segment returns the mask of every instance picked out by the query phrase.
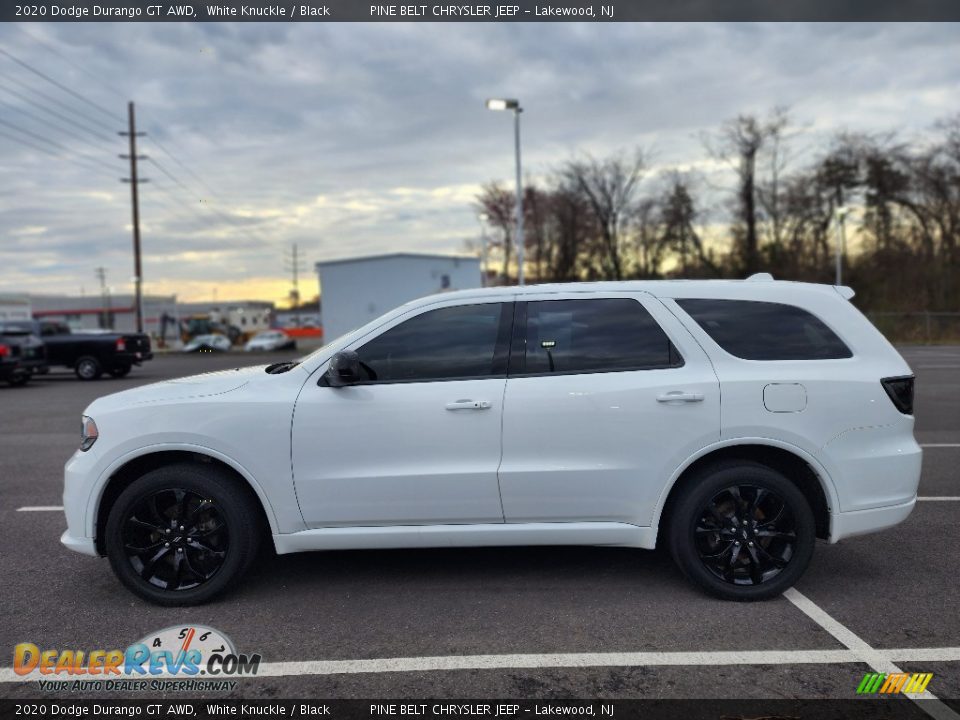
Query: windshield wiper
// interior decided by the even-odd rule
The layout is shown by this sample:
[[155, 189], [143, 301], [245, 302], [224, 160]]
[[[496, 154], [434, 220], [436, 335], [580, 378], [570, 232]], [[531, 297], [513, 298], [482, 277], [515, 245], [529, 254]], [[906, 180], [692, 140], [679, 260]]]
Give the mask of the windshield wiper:
[[300, 360], [295, 360], [293, 361], [288, 361], [275, 363], [270, 365], [265, 368], [265, 372], [269, 374], [280, 374], [288, 371], [300, 364]]

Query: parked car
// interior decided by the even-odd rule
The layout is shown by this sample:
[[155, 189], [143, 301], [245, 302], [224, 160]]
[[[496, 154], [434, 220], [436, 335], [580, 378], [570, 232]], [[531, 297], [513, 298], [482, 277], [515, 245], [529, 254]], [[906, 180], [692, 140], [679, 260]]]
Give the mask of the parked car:
[[141, 333], [74, 333], [66, 323], [51, 321], [35, 320], [31, 321], [13, 321], [14, 325], [28, 327], [41, 339], [46, 349], [47, 361], [50, 366], [63, 366], [73, 369], [80, 380], [96, 380], [105, 372], [117, 378], [128, 375], [133, 365], [139, 365], [153, 357], [149, 336]]
[[42, 341], [33, 334], [30, 324], [26, 322], [8, 321], [0, 321], [0, 380], [4, 380], [9, 384], [15, 386], [26, 384], [33, 374], [41, 374], [48, 371], [45, 347]]
[[296, 350], [296, 341], [281, 330], [272, 330], [259, 333], [248, 341], [243, 349], [246, 351], [265, 351]]
[[183, 352], [220, 352], [229, 351], [232, 345], [229, 338], [220, 334], [204, 334], [195, 337], [183, 347]]
[[278, 553], [332, 549], [585, 544], [651, 549], [664, 542], [689, 580], [721, 599], [752, 600], [776, 596], [796, 582], [810, 562], [816, 537], [832, 542], [888, 528], [906, 519], [916, 503], [922, 451], [913, 438], [913, 374], [904, 359], [850, 302], [850, 288], [774, 281], [764, 274], [745, 281], [623, 282], [491, 288], [447, 293], [410, 302], [300, 360], [157, 383], [95, 400], [84, 412], [81, 445], [65, 467], [66, 547], [91, 555], [107, 555], [115, 573], [131, 591], [162, 606], [201, 603], [239, 580], [262, 541], [271, 541]]

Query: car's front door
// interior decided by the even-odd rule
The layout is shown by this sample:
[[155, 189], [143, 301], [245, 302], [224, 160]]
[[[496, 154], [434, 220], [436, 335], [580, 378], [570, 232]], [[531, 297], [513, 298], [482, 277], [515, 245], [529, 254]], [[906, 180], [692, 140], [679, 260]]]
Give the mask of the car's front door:
[[500, 461], [502, 407], [512, 316], [512, 302], [483, 302], [468, 304], [440, 304], [413, 311], [376, 336], [357, 341], [349, 348], [358, 352], [364, 377], [359, 383], [335, 388], [311, 378], [299, 395], [294, 414], [292, 442], [294, 480], [298, 499], [307, 527], [407, 525], [503, 522], [496, 470]]
[[610, 293], [606, 296], [569, 293], [526, 297], [517, 304], [514, 339], [504, 404], [503, 455], [499, 476], [506, 522], [614, 521], [649, 526], [655, 506], [672, 472], [699, 449], [720, 438], [720, 386], [707, 355], [678, 320], [657, 299], [645, 293]]

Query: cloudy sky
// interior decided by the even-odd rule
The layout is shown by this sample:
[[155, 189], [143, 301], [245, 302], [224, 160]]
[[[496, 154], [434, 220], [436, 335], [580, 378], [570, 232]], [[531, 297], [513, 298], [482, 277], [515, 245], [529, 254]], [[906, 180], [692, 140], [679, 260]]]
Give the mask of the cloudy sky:
[[[102, 265], [115, 292], [127, 292], [132, 274], [129, 187], [121, 183], [125, 100], [135, 99], [143, 138], [142, 217], [145, 293], [177, 293], [182, 299], [239, 298], [284, 299], [290, 286], [283, 252], [298, 242], [307, 272], [303, 296], [316, 293], [313, 261], [396, 250], [458, 252], [479, 235], [473, 200], [482, 182], [512, 179], [512, 128], [509, 114], [486, 112], [482, 101], [488, 96], [515, 96], [523, 100], [524, 168], [534, 178], [583, 151], [599, 155], [637, 146], [653, 151], [656, 169], [694, 169], [715, 189], [729, 180], [726, 169], [709, 160], [700, 138], [734, 115], [788, 105], [801, 132], [799, 151], [838, 130], [897, 130], [903, 139], [919, 138], [937, 119], [960, 111], [960, 26], [947, 24], [330, 24], [7, 24], [0, 29], [0, 101], [0, 291], [97, 293], [94, 269]], [[45, 81], [17, 60], [63, 85]]]

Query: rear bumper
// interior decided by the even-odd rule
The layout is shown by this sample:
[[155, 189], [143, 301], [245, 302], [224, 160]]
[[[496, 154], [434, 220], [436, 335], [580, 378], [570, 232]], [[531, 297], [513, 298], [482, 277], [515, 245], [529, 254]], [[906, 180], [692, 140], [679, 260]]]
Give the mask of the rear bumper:
[[154, 357], [152, 351], [146, 351], [142, 352], [128, 352], [116, 353], [112, 359], [112, 365], [138, 365], [147, 360], [150, 360]]
[[824, 447], [822, 459], [835, 485], [840, 506], [832, 509], [836, 515], [899, 506], [915, 501], [921, 474], [922, 451], [912, 435], [913, 422], [911, 417], [909, 422], [880, 426], [857, 428], [841, 433]]
[[847, 512], [842, 512], [834, 514], [831, 519], [830, 543], [834, 543], [842, 539], [877, 532], [894, 526], [904, 521], [912, 511], [916, 503], [916, 496], [908, 502], [892, 506]]

